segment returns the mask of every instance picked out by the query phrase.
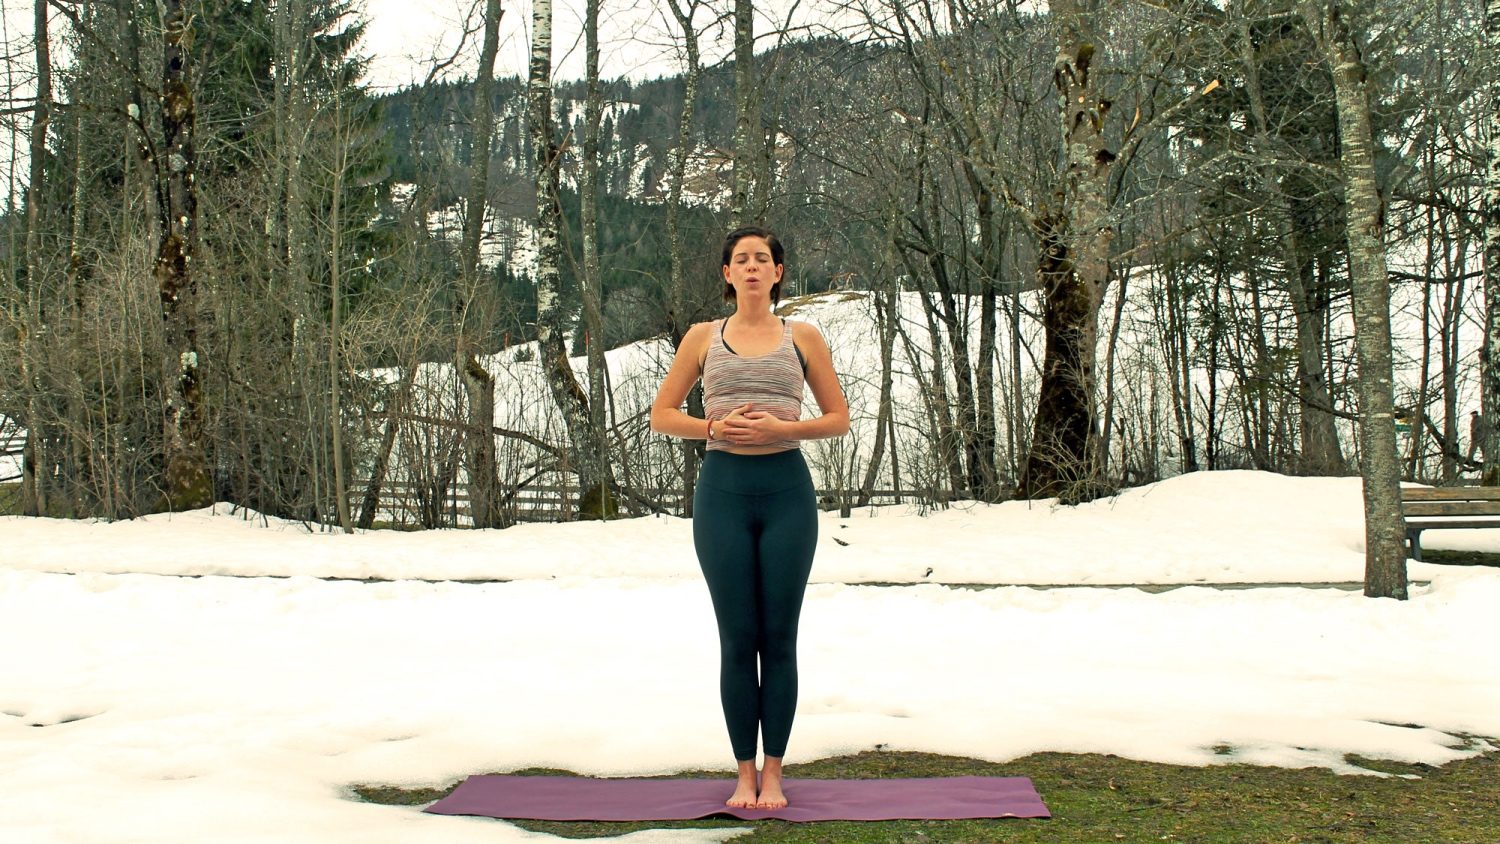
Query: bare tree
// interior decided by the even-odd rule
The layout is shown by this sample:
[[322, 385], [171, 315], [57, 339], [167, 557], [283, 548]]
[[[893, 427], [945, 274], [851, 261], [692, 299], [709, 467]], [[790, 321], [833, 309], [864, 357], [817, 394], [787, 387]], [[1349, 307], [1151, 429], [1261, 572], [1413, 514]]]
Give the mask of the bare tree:
[[[875, 438], [866, 472], [860, 484], [855, 505], [863, 507], [869, 503], [877, 482], [888, 439], [888, 431], [892, 430], [893, 408], [893, 384], [894, 380], [893, 355], [897, 321], [900, 317], [898, 293], [893, 289], [870, 292], [868, 297], [873, 313], [878, 339], [881, 369], [875, 428]], [[892, 459], [892, 477], [894, 482], [898, 475], [895, 437], [891, 436], [889, 442]]]
[[41, 408], [38, 337], [42, 330], [43, 271], [40, 237], [47, 145], [52, 103], [50, 41], [48, 31], [48, 4], [43, 0], [34, 0], [34, 29], [37, 90], [30, 133], [29, 158], [30, 173], [26, 193], [26, 227], [25, 240], [27, 307], [24, 320], [19, 326], [20, 349], [19, 360], [27, 401], [26, 425], [27, 436], [23, 451], [22, 478], [23, 513], [30, 516], [47, 515], [49, 491], [48, 457], [44, 454], [46, 429]]
[[1109, 185], [1117, 155], [1105, 137], [1104, 126], [1112, 102], [1101, 94], [1099, 78], [1091, 73], [1101, 43], [1098, 28], [1103, 6], [1092, 0], [1053, 0], [1050, 6], [1058, 36], [1055, 77], [1063, 156], [1052, 198], [1035, 221], [1042, 245], [1040, 276], [1043, 287], [1047, 343], [1041, 390], [1031, 449], [1017, 491], [1023, 497], [1093, 497], [1098, 456], [1095, 406], [1097, 318], [1107, 277], [1109, 252], [1115, 230], [1106, 219], [1110, 206]]
[[193, 262], [197, 241], [196, 153], [194, 148], [195, 110], [192, 70], [192, 21], [182, 0], [164, 0], [161, 117], [163, 160], [157, 160], [161, 239], [154, 268], [162, 305], [166, 355], [163, 380], [166, 385], [164, 414], [165, 506], [174, 511], [203, 507], [212, 503], [213, 493], [206, 455], [200, 351], [198, 344], [198, 292]]
[[[1239, 2], [1233, 24], [1235, 51], [1243, 77], [1244, 90], [1253, 122], [1256, 146], [1268, 160], [1255, 168], [1260, 187], [1268, 195], [1277, 216], [1288, 265], [1284, 274], [1297, 330], [1297, 377], [1301, 431], [1300, 470], [1312, 474], [1340, 474], [1345, 470], [1321, 348], [1330, 317], [1330, 299], [1326, 284], [1320, 282], [1314, 267], [1318, 258], [1311, 241], [1320, 227], [1306, 187], [1294, 195], [1283, 187], [1285, 180], [1302, 187], [1308, 180], [1305, 173], [1282, 174], [1279, 162], [1288, 158], [1285, 142], [1276, 137], [1261, 81], [1261, 65], [1257, 52], [1257, 40], [1268, 40], [1252, 35], [1248, 3]], [[1284, 38], [1269, 47], [1284, 54], [1287, 49]]]
[[1482, 416], [1485, 436], [1483, 448], [1484, 482], [1489, 485], [1500, 485], [1500, 72], [1500, 0], [1484, 0], [1484, 64], [1489, 70], [1486, 101], [1488, 106], [1481, 117], [1488, 133], [1485, 151], [1485, 183], [1483, 207], [1485, 241], [1484, 268], [1485, 337], [1482, 358]]
[[560, 149], [553, 132], [551, 77], [552, 0], [535, 0], [533, 7], [531, 52], [528, 88], [529, 116], [536, 159], [535, 179], [537, 247], [537, 338], [552, 398], [562, 414], [576, 457], [575, 469], [586, 496], [603, 482], [603, 458], [591, 433], [588, 401], [571, 368], [563, 338], [568, 316], [561, 288], [561, 211], [558, 186]]
[[[1018, 485], [1017, 496], [1031, 498], [1058, 496], [1067, 501], [1085, 500], [1104, 492], [1096, 400], [1098, 317], [1109, 275], [1112, 247], [1119, 220], [1124, 168], [1135, 158], [1150, 129], [1168, 125], [1200, 97], [1218, 88], [1217, 80], [1201, 84], [1183, 79], [1177, 86], [1152, 85], [1136, 91], [1136, 109], [1122, 128], [1110, 131], [1107, 123], [1117, 96], [1106, 83], [1104, 45], [1109, 4], [1106, 0], [1054, 0], [1049, 7], [1057, 41], [1053, 75], [1059, 142], [1050, 192], [1027, 217], [1038, 239], [1038, 279], [1042, 288], [1046, 347], [1032, 443]], [[1155, 50], [1153, 75], [1181, 76], [1175, 65], [1180, 49]], [[1196, 32], [1168, 25], [1185, 52]]]
[[1376, 177], [1374, 135], [1372, 130], [1369, 80], [1363, 55], [1342, 0], [1309, 0], [1302, 5], [1303, 17], [1319, 42], [1333, 75], [1339, 118], [1350, 265], [1353, 278], [1356, 345], [1359, 362], [1360, 432], [1366, 531], [1366, 596], [1407, 598], [1406, 559], [1400, 497], [1400, 464], [1396, 446], [1392, 376], [1389, 281], [1385, 251], [1382, 203]]
[[333, 160], [327, 169], [331, 182], [331, 200], [327, 224], [330, 231], [329, 244], [330, 321], [328, 343], [328, 384], [330, 403], [331, 454], [333, 465], [333, 494], [336, 514], [340, 525], [346, 533], [353, 533], [354, 527], [348, 500], [349, 483], [343, 421], [343, 311], [344, 307], [342, 265], [344, 259], [343, 240], [345, 224], [342, 205], [345, 180], [349, 170], [350, 128], [339, 98], [334, 98], [332, 119]]
[[596, 491], [585, 491], [584, 510], [606, 519], [616, 510], [610, 496], [613, 485], [606, 426], [607, 409], [605, 390], [606, 375], [605, 342], [601, 303], [603, 294], [598, 240], [599, 156], [602, 97], [600, 83], [598, 31], [600, 0], [587, 0], [585, 19], [586, 95], [584, 132], [580, 179], [580, 220], [583, 257], [581, 293], [585, 330], [589, 394], [588, 404], [590, 415], [589, 434], [594, 442], [594, 452], [601, 459], [596, 473], [600, 481]]
[[480, 248], [488, 206], [490, 164], [493, 129], [493, 77], [498, 45], [498, 30], [502, 13], [499, 0], [486, 0], [480, 63], [473, 86], [473, 103], [469, 138], [470, 162], [461, 252], [462, 295], [457, 305], [459, 311], [455, 365], [467, 397], [469, 428], [464, 435], [467, 470], [469, 477], [470, 513], [475, 528], [504, 527], [499, 508], [499, 479], [497, 473], [495, 439], [490, 431], [494, 423], [495, 390], [494, 379], [476, 357], [470, 320], [482, 312], [478, 300], [481, 274]]
[[[677, 139], [669, 154], [669, 184], [666, 211], [666, 225], [669, 255], [670, 334], [675, 349], [699, 313], [684, 270], [685, 249], [681, 235], [682, 200], [688, 160], [696, 145], [694, 123], [702, 73], [699, 38], [701, 33], [695, 18], [703, 4], [698, 0], [667, 0], [668, 6], [681, 32], [684, 55], [684, 78], [683, 101], [679, 115]], [[703, 442], [684, 439], [679, 445], [682, 457], [683, 515], [691, 517], [696, 470], [704, 448]], [[687, 400], [688, 414], [701, 418], [705, 415], [701, 383], [696, 383], [690, 391]]]
[[753, 196], [760, 138], [759, 80], [756, 73], [754, 55], [754, 0], [734, 0], [736, 126], [734, 146], [733, 187], [729, 222], [732, 228], [759, 222], [763, 214], [764, 197]]

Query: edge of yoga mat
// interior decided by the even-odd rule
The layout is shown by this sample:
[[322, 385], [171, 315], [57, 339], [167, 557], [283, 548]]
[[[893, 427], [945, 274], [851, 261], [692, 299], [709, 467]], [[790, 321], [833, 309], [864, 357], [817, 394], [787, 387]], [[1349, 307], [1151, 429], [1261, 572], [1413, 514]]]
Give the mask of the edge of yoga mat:
[[450, 794], [423, 810], [427, 813], [552, 821], [634, 821], [689, 820], [728, 815], [742, 820], [777, 819], [794, 822], [841, 820], [871, 821], [1024, 818], [1052, 817], [1028, 777], [963, 777], [842, 780], [786, 779], [782, 786], [792, 805], [782, 810], [736, 809], [722, 804], [734, 787], [733, 779], [598, 779], [571, 777], [532, 777], [509, 775], [471, 775]]

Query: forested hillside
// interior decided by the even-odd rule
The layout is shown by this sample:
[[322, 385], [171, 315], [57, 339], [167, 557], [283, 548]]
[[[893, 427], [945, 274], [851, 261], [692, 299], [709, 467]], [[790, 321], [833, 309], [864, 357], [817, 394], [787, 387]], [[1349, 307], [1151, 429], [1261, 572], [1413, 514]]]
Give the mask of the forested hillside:
[[[877, 415], [894, 360], [924, 361], [907, 431], [881, 416], [886, 443], [847, 457], [862, 485], [895, 476], [894, 444], [941, 469], [920, 493], [932, 501], [1017, 497], [1083, 500], [1168, 473], [1238, 467], [1330, 475], [1389, 465], [1386, 477], [1453, 482], [1492, 463], [1500, 448], [1471, 450], [1470, 417], [1500, 390], [1480, 388], [1485, 327], [1499, 307], [1500, 178], [1493, 164], [1496, 13], [1480, 0], [1348, 3], [1337, 0], [1240, 0], [1219, 4], [1122, 0], [868, 5], [858, 26], [777, 31], [761, 13], [752, 51], [725, 4], [662, 0], [683, 65], [680, 75], [632, 82], [604, 69], [592, 107], [589, 79], [514, 78], [471, 75], [377, 96], [362, 82], [359, 15], [345, 0], [38, 3], [38, 37], [11, 46], [9, 207], [4, 215], [0, 411], [23, 451], [17, 489], [23, 512], [118, 517], [221, 499], [320, 523], [351, 522], [338, 502], [382, 492], [367, 474], [403, 439], [450, 437], [433, 482], [493, 476], [500, 491], [587, 474], [604, 510], [659, 507], [605, 470], [651, 459], [689, 490], [698, 453], [689, 446], [662, 458], [606, 424], [603, 351], [646, 338], [679, 339], [692, 323], [722, 315], [716, 249], [731, 223], [764, 221], [788, 244], [787, 296], [846, 289], [864, 294], [879, 335], [863, 371], [840, 374], [875, 384]], [[495, 375], [484, 363], [533, 340], [568, 429], [513, 432], [493, 422]], [[519, 437], [548, 457], [518, 476], [494, 467], [494, 446]], [[413, 372], [448, 366], [444, 406], [413, 406]], [[739, 58], [706, 67], [697, 47], [713, 33], [740, 41]], [[486, 9], [479, 3], [466, 56], [483, 68]], [[558, 362], [561, 338], [590, 362], [575, 376]]]

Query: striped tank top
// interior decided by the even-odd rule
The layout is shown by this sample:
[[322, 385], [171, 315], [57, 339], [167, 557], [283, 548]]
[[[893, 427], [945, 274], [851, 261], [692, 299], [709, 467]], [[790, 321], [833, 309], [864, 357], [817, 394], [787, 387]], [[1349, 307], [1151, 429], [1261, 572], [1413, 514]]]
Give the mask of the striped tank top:
[[[710, 419], [722, 419], [734, 410], [748, 403], [753, 405], [752, 410], [764, 411], [786, 421], [800, 420], [804, 391], [804, 372], [800, 353], [793, 342], [791, 324], [783, 320], [783, 335], [778, 348], [764, 355], [748, 357], [737, 354], [725, 344], [723, 337], [725, 320], [720, 320], [711, 332], [711, 338], [703, 368], [703, 391], [706, 413]], [[799, 440], [788, 439], [771, 442], [767, 446], [784, 449], [799, 448]], [[726, 440], [717, 438], [706, 442], [707, 450], [724, 450], [732, 445]]]

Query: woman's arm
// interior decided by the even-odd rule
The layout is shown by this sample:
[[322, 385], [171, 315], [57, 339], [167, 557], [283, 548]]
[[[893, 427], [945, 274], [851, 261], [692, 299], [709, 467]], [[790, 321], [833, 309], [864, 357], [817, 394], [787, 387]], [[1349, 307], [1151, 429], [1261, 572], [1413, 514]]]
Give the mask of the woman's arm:
[[[701, 352], [705, 349], [709, 323], [697, 323], [690, 328], [679, 345], [672, 365], [660, 388], [651, 408], [650, 425], [652, 431], [670, 436], [688, 439], [705, 439], [709, 436], [707, 421], [688, 415], [681, 408], [688, 394], [701, 375]], [[714, 421], [714, 435], [722, 435], [721, 423]]]
[[822, 413], [819, 417], [788, 423], [788, 436], [795, 439], [812, 439], [838, 437], [848, 433], [850, 426], [849, 408], [834, 368], [830, 350], [824, 338], [815, 325], [803, 322], [793, 322], [795, 341], [800, 333], [800, 345], [808, 362], [806, 380]]

